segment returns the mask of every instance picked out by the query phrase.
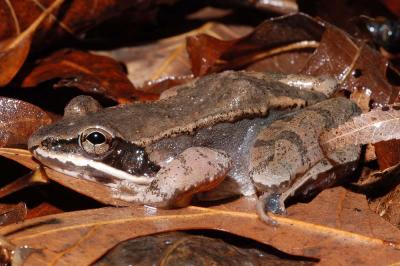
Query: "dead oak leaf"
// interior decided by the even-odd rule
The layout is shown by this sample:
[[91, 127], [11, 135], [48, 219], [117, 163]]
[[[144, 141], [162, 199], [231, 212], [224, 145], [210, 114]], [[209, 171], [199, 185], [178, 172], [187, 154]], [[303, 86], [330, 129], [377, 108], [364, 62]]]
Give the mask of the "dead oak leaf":
[[96, 52], [107, 55], [117, 60], [125, 63], [127, 67], [128, 77], [133, 84], [138, 88], [145, 91], [149, 91], [159, 93], [174, 85], [180, 84], [192, 78], [191, 65], [186, 50], [186, 37], [202, 34], [207, 34], [216, 38], [227, 40], [240, 37], [251, 31], [251, 27], [243, 26], [229, 26], [218, 23], [207, 23], [202, 26], [192, 31], [179, 35], [160, 40], [156, 42], [139, 46], [121, 48], [110, 51]]
[[122, 66], [118, 62], [111, 58], [104, 56], [92, 54], [91, 53], [77, 50], [64, 49], [56, 52], [44, 59], [23, 79], [22, 87], [32, 87], [46, 81], [61, 79], [53, 86], [58, 87], [74, 87], [79, 89], [88, 94], [97, 94], [111, 99], [119, 103], [124, 103], [136, 100], [154, 100], [158, 98], [158, 94], [148, 93], [137, 90], [128, 79]]
[[40, 171], [41, 165], [37, 163], [37, 161], [33, 160], [31, 153], [27, 150], [10, 148], [0, 148], [0, 156], [13, 160], [34, 171], [35, 171], [32, 177], [24, 176], [10, 184], [0, 192], [0, 196], [4, 196], [35, 183], [45, 183], [47, 178], [48, 179], [52, 180], [62, 185], [80, 193], [88, 196], [104, 204], [116, 206], [129, 206], [131, 203], [117, 199], [112, 196], [108, 187], [104, 186], [99, 183], [87, 181], [82, 179], [74, 178], [55, 171], [49, 168], [45, 167]]
[[63, 0], [56, 0], [45, 10], [41, 14], [32, 24], [21, 33], [15, 37], [11, 37], [7, 39], [0, 41], [0, 87], [7, 85], [18, 72], [24, 63], [29, 53], [31, 46], [32, 38], [35, 32], [44, 20], [56, 9], [65, 1]]
[[41, 126], [52, 123], [50, 117], [42, 110], [38, 107], [20, 100], [3, 97], [0, 97], [0, 146], [17, 146], [26, 145], [29, 136]]
[[[310, 203], [293, 205], [288, 208], [288, 216], [273, 216], [279, 223], [279, 227], [271, 227], [261, 222], [255, 212], [255, 201], [251, 198], [245, 198], [229, 203], [208, 208], [194, 207], [172, 210], [163, 210], [150, 207], [136, 206], [121, 208], [107, 208], [67, 213], [33, 219], [18, 225], [8, 226], [0, 230], [0, 233], [6, 236], [17, 246], [27, 245], [42, 252], [28, 256], [27, 264], [36, 265], [45, 263], [90, 264], [112, 247], [124, 240], [145, 235], [174, 230], [209, 229], [221, 230], [246, 237], [272, 246], [289, 254], [318, 258], [321, 264], [360, 264], [366, 265], [389, 264], [400, 260], [400, 252], [398, 248], [400, 241], [400, 232], [369, 209], [365, 196], [353, 193], [342, 188], [336, 188], [323, 191]], [[28, 167], [36, 167], [28, 151], [1, 148], [1, 155], [15, 160]], [[90, 184], [99, 184], [86, 181], [76, 185], [91, 190]], [[81, 180], [73, 177], [64, 176], [66, 180]], [[55, 171], [46, 171], [49, 176], [54, 175]]]
[[[273, 216], [279, 223], [279, 227], [272, 227], [262, 223], [254, 212], [254, 201], [246, 198], [230, 203], [209, 208], [194, 207], [172, 210], [163, 210], [141, 206], [121, 208], [106, 208], [66, 213], [33, 219], [17, 225], [6, 226], [0, 230], [12, 243], [18, 246], [27, 245], [40, 251], [29, 256], [25, 262], [30, 265], [56, 264], [90, 264], [111, 248], [122, 241], [136, 237], [167, 231], [197, 229], [216, 229], [246, 237], [274, 247], [287, 253], [320, 259], [321, 265], [346, 264], [380, 265], [394, 263], [400, 259], [400, 252], [397, 248], [400, 237], [398, 230], [370, 211], [364, 197], [360, 195], [350, 193], [340, 188], [321, 193], [311, 204], [303, 204], [289, 208], [289, 217]], [[338, 201], [332, 201], [332, 197], [339, 197]], [[321, 212], [329, 214], [324, 217]]]
[[390, 84], [386, 77], [386, 73], [389, 62], [377, 51], [360, 41], [351, 37], [343, 31], [331, 25], [327, 25], [319, 46], [311, 57], [301, 73], [314, 76], [323, 75], [333, 75], [340, 83], [339, 89], [347, 90], [351, 92], [358, 90], [363, 90], [363, 92], [369, 95], [374, 104], [381, 105], [398, 101], [399, 88]]
[[[296, 51], [303, 51], [318, 46], [318, 42], [324, 30], [323, 24], [319, 21], [312, 18], [305, 14], [299, 13], [274, 18], [267, 20], [260, 24], [251, 32], [246, 36], [227, 41], [218, 39], [213, 36], [205, 34], [201, 34], [187, 37], [187, 48], [191, 62], [193, 75], [199, 76], [228, 69], [235, 69], [244, 67], [266, 58], [271, 58], [279, 54]], [[268, 71], [268, 68], [264, 69], [258, 68], [261, 71]], [[298, 66], [296, 72], [301, 71]], [[280, 68], [286, 68], [282, 64]], [[275, 58], [268, 60], [277, 60]], [[303, 61], [300, 65], [304, 65]], [[291, 65], [290, 69], [294, 69]], [[272, 68], [275, 70], [276, 66]]]

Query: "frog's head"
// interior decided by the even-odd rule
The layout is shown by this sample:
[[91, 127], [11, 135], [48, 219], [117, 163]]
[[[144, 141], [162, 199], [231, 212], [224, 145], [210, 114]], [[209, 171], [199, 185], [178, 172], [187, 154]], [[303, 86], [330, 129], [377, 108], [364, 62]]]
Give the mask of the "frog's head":
[[41, 128], [34, 133], [30, 138], [28, 142], [28, 148], [39, 161], [56, 170], [72, 176], [83, 178], [107, 184], [113, 184], [121, 180], [131, 181], [137, 184], [147, 184], [151, 182], [153, 176], [160, 168], [150, 161], [143, 148], [127, 141], [123, 137], [111, 124], [110, 115], [105, 112], [97, 101], [88, 96], [78, 96], [71, 101], [65, 108], [64, 118], [53, 124]]

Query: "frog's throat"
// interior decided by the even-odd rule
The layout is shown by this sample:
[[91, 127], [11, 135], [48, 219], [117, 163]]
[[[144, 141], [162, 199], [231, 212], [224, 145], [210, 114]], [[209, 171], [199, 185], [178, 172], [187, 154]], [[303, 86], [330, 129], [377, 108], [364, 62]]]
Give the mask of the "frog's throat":
[[[76, 177], [82, 176], [79, 172], [75, 171], [62, 169], [51, 164], [52, 161], [56, 162], [59, 164], [72, 164], [78, 168], [89, 167], [95, 169], [100, 172], [112, 177], [114, 179], [123, 180], [131, 182], [138, 185], [146, 185], [150, 184], [153, 180], [153, 178], [142, 176], [132, 175], [128, 173], [100, 162], [85, 158], [85, 157], [67, 153], [57, 153], [57, 154], [49, 152], [39, 147], [33, 151], [34, 155], [40, 159], [44, 159], [44, 160], [49, 163], [45, 164], [54, 170]], [[92, 180], [95, 178], [90, 178], [89, 176], [83, 175], [85, 177]]]

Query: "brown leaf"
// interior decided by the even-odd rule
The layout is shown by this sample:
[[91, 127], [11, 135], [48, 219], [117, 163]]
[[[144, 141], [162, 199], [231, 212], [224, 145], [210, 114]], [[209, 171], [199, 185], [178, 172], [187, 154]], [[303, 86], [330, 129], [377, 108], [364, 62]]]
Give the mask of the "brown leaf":
[[35, 161], [33, 159], [32, 155], [29, 151], [24, 149], [10, 148], [0, 148], [0, 156], [13, 160], [26, 167], [32, 170], [38, 169], [40, 165]]
[[26, 217], [26, 219], [30, 219], [38, 217], [40, 217], [48, 215], [61, 213], [64, 211], [62, 210], [56, 206], [49, 204], [51, 203], [44, 202], [39, 205], [35, 207], [32, 209], [30, 209]]
[[95, 94], [107, 97], [121, 103], [130, 102], [134, 100], [153, 100], [158, 98], [158, 94], [147, 93], [136, 90], [132, 84], [128, 79], [121, 65], [111, 58], [104, 56], [96, 55], [81, 51], [68, 49], [58, 51], [41, 61], [24, 79], [22, 85], [24, 87], [29, 87], [36, 86], [43, 82], [55, 79], [61, 79], [54, 87], [75, 87], [89, 94]]
[[0, 233], [5, 236], [14, 244], [18, 246], [26, 245], [40, 251], [29, 256], [25, 263], [31, 265], [42, 265], [48, 263], [87, 265], [92, 263], [109, 249], [122, 241], [136, 237], [168, 231], [195, 229], [216, 229], [243, 236], [272, 246], [286, 253], [320, 259], [322, 265], [349, 265], [353, 264], [378, 265], [394, 263], [400, 259], [400, 253], [397, 248], [400, 237], [398, 230], [370, 211], [364, 196], [347, 192], [341, 188], [322, 192], [311, 204], [290, 207], [288, 217], [274, 216], [280, 225], [275, 228], [262, 223], [254, 212], [254, 201], [245, 198], [231, 203], [208, 208], [195, 207], [173, 210], [159, 210], [149, 207], [107, 208], [85, 211], [73, 212], [32, 219], [18, 225], [8, 226], [0, 229]]
[[122, 48], [110, 51], [106, 51], [100, 52], [126, 64], [128, 72], [128, 77], [133, 84], [138, 88], [142, 90], [155, 92], [159, 93], [173, 85], [182, 83], [193, 77], [189, 60], [186, 50], [186, 37], [201, 34], [208, 34], [225, 40], [235, 38], [242, 36], [250, 31], [252, 27], [240, 26], [228, 26], [217, 23], [207, 23], [201, 27], [186, 33], [154, 42], [146, 45]]
[[31, 104], [18, 100], [4, 97], [0, 97], [0, 146], [4, 147], [5, 146], [26, 145], [28, 137], [39, 127], [51, 123], [51, 120], [47, 114], [39, 108]]
[[400, 5], [398, 1], [396, 0], [381, 0], [381, 2], [383, 2], [389, 10], [398, 16], [400, 16]]
[[92, 265], [98, 266], [117, 265], [163, 265], [167, 266], [178, 265], [258, 265], [262, 266], [273, 265], [288, 266], [309, 265], [313, 265], [314, 260], [305, 258], [292, 258], [286, 254], [277, 254], [276, 250], [261, 245], [257, 242], [229, 234], [221, 234], [211, 237], [200, 235], [181, 232], [167, 232], [167, 233], [145, 236], [125, 241], [119, 244]]
[[0, 204], [0, 226], [17, 223], [23, 221], [25, 218], [27, 214], [27, 208], [25, 204], [25, 203], [20, 202], [22, 203], [14, 204]]
[[[115, 198], [111, 195], [109, 188], [95, 182], [86, 181], [82, 179], [74, 178], [55, 171], [49, 168], [45, 167], [43, 168], [44, 172], [40, 174], [43, 174], [47, 178], [52, 180], [62, 185], [80, 193], [88, 196], [102, 203], [110, 205], [119, 206], [127, 206], [132, 204]], [[33, 160], [31, 153], [27, 150], [21, 149], [4, 148], [0, 148], [0, 155], [9, 159], [13, 160], [30, 169], [35, 170], [41, 166], [37, 162]], [[39, 182], [44, 182], [45, 178], [38, 175], [39, 179], [33, 179], [29, 181], [31, 184]], [[23, 179], [21, 182], [23, 183]]]
[[379, 142], [375, 144], [374, 144], [376, 156], [377, 156], [377, 160], [379, 167], [380, 170], [383, 170], [393, 166], [400, 162], [400, 140], [390, 140], [388, 141]]
[[388, 106], [382, 108], [376, 109], [353, 118], [352, 119], [336, 128], [324, 133], [320, 137], [320, 144], [324, 150], [332, 150], [350, 145], [371, 144], [387, 140], [396, 139], [400, 139], [400, 112], [398, 106]]
[[398, 100], [399, 88], [390, 84], [386, 78], [386, 72], [389, 61], [378, 52], [367, 45], [351, 37], [343, 31], [331, 25], [327, 25], [326, 31], [324, 33], [319, 46], [314, 53], [301, 73], [314, 76], [323, 75], [333, 75], [340, 83], [339, 89], [351, 91], [362, 90], [368, 95], [376, 105], [391, 103]]
[[[18, 246], [27, 244], [33, 248], [43, 249], [45, 260], [67, 260], [74, 259], [74, 263], [83, 264], [91, 263], [110, 248], [122, 241], [130, 238], [172, 230], [201, 229], [214, 229], [226, 231], [269, 244], [287, 253], [321, 259], [326, 261], [349, 264], [359, 260], [368, 265], [373, 265], [383, 258], [389, 262], [399, 259], [400, 253], [391, 247], [396, 244], [387, 241], [400, 241], [400, 233], [369, 210], [364, 196], [346, 191], [342, 187], [323, 192], [309, 204], [298, 204], [288, 208], [289, 217], [273, 216], [281, 224], [276, 228], [266, 225], [259, 221], [254, 210], [254, 201], [250, 198], [210, 208], [191, 207], [175, 210], [159, 210], [149, 207], [109, 208], [44, 217], [26, 222], [18, 227], [7, 227], [0, 232], [7, 235]], [[28, 167], [35, 168], [29, 152], [22, 150], [1, 148], [0, 153], [8, 158], [14, 159]], [[56, 172], [46, 171], [53, 180], [70, 180], [80, 190], [91, 189], [86, 185], [97, 183], [87, 181], [79, 183], [80, 179], [65, 176], [53, 178]], [[28, 263], [43, 263], [42, 256], [31, 255]], [[66, 241], [72, 244], [73, 248], [64, 249]], [[99, 198], [105, 195], [100, 190]], [[103, 236], [114, 235], [111, 239]], [[77, 252], [86, 256], [76, 256]], [[62, 243], [55, 240], [63, 239]], [[364, 256], [367, 251], [370, 256]], [[352, 249], [351, 253], [345, 252]]]
[[194, 76], [200, 76], [208, 73], [220, 71], [225, 69], [238, 68], [268, 57], [285, 52], [296, 50], [317, 47], [315, 41], [320, 39], [324, 29], [321, 23], [304, 14], [297, 14], [284, 16], [267, 20], [256, 27], [252, 33], [242, 38], [231, 41], [221, 41], [211, 36], [203, 35], [188, 38], [188, 52], [191, 59], [192, 69]]
[[[15, 37], [10, 37], [6, 39], [1, 40], [0, 36], [0, 87], [8, 84], [17, 73], [20, 69], [24, 63], [29, 53], [31, 45], [33, 35], [37, 29], [41, 24], [60, 4], [64, 2], [64, 0], [56, 0], [50, 7], [45, 10], [32, 22], [30, 26], [26, 28], [24, 32], [20, 33], [19, 30], [17, 31], [18, 35]], [[0, 21], [2, 21], [1, 16], [2, 11], [0, 14]], [[11, 14], [15, 11], [11, 9]], [[14, 22], [18, 25], [17, 21]], [[11, 3], [7, 1], [5, 3]]]
[[[150, 8], [155, 9], [159, 2], [170, 3], [174, 3], [174, 0], [130, 1], [106, 0], [86, 0], [88, 1], [73, 0], [66, 3], [60, 7], [60, 9], [43, 23], [38, 30], [33, 42], [34, 50], [38, 49], [42, 50], [46, 48], [65, 37], [74, 37], [80, 40], [80, 35], [95, 25], [119, 14], [126, 9], [133, 7], [139, 10]], [[4, 3], [0, 4], [0, 20], [2, 23], [0, 26], [0, 40], [9, 38], [19, 34], [31, 26], [42, 14], [50, 5], [54, 5], [57, 0], [40, 1], [36, 0], [8, 0]]]

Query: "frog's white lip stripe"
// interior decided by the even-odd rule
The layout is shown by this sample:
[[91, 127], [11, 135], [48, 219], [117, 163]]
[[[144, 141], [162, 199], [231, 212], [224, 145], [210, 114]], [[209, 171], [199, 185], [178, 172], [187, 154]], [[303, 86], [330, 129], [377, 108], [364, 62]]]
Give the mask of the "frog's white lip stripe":
[[149, 177], [142, 177], [129, 174], [123, 171], [99, 162], [79, 156], [73, 154], [61, 153], [56, 154], [48, 152], [45, 150], [40, 148], [34, 149], [34, 153], [41, 157], [58, 161], [65, 164], [70, 163], [79, 167], [90, 167], [113, 177], [117, 179], [130, 181], [136, 184], [141, 185], [146, 185], [152, 182], [153, 179]]

